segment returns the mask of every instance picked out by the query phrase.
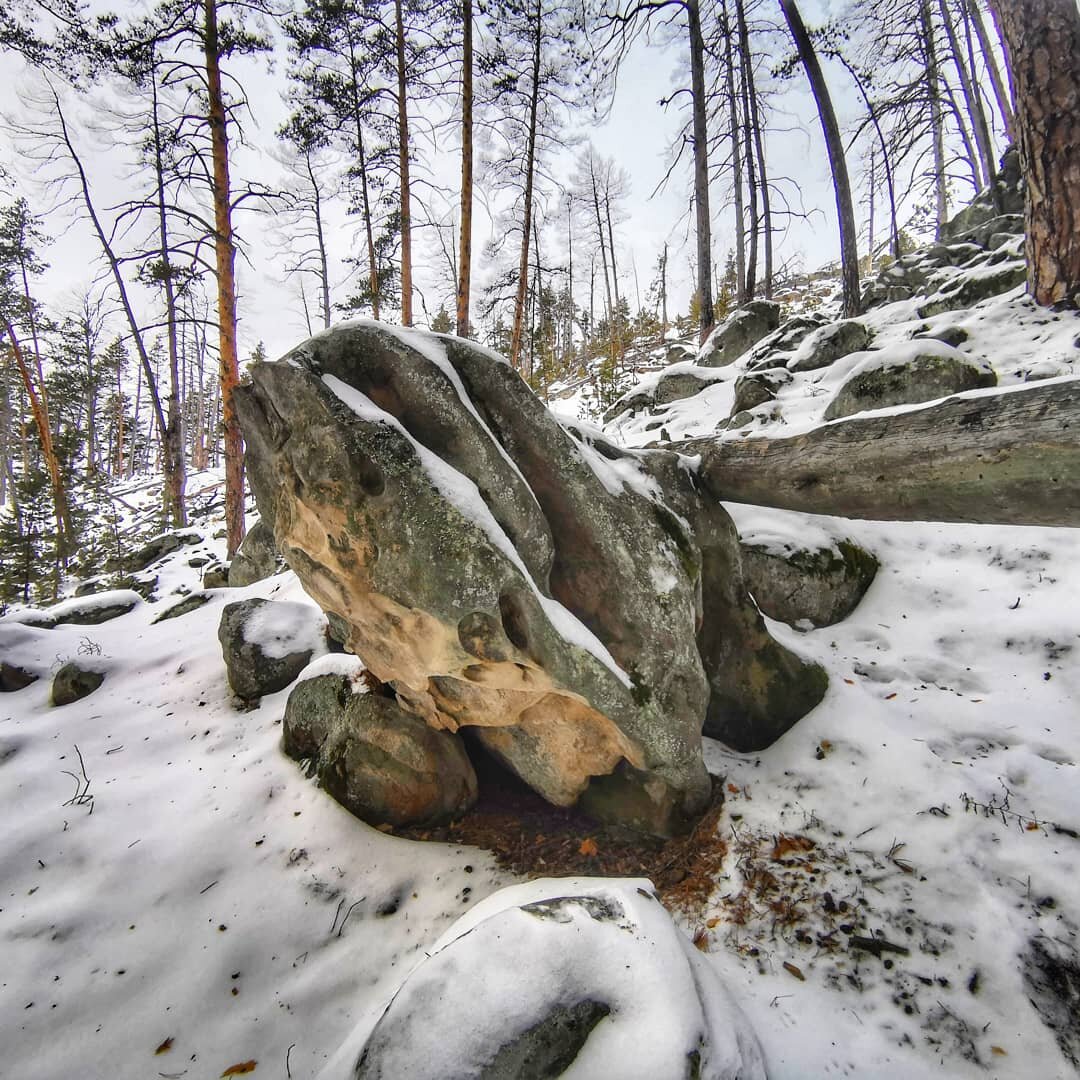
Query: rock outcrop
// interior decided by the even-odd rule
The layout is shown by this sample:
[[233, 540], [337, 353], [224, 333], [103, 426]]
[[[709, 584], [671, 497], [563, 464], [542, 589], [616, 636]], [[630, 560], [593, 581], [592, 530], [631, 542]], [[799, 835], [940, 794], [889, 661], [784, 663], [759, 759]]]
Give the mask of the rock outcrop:
[[732, 363], [765, 337], [780, 326], [780, 305], [770, 301], [752, 301], [736, 311], [726, 320], [712, 331], [700, 350], [697, 362], [702, 367], [721, 367]]
[[606, 818], [662, 834], [682, 828], [704, 807], [710, 793], [699, 742], [703, 719], [745, 744], [765, 745], [822, 697], [825, 676], [771, 640], [742, 583], [737, 537], [723, 509], [699, 498], [695, 478], [676, 454], [620, 452], [587, 429], [559, 424], [502, 358], [467, 341], [359, 322], [316, 336], [278, 362], [254, 364], [252, 384], [238, 393], [252, 488], [279, 550], [350, 649], [408, 712], [436, 730], [472, 729], [479, 742], [551, 802], [581, 805]]
[[545, 879], [504, 889], [482, 901], [449, 929], [404, 982], [366, 1040], [353, 1075], [359, 1080], [442, 1080], [447, 1077], [474, 1077], [480, 1080], [537, 1080], [565, 1075], [628, 1077], [691, 1077], [700, 1080], [765, 1080], [765, 1061], [756, 1036], [712, 962], [706, 960], [674, 925], [647, 880], [587, 879]]
[[278, 572], [282, 566], [282, 561], [274, 543], [272, 530], [263, 522], [259, 520], [246, 534], [228, 568], [228, 585], [235, 588], [249, 585], [265, 579]]

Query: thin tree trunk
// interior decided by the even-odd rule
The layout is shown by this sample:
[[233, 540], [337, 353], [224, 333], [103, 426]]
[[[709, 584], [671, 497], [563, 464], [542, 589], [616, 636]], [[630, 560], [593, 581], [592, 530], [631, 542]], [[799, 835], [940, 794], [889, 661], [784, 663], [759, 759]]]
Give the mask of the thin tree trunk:
[[221, 397], [223, 412], [225, 475], [225, 508], [228, 557], [234, 556], [244, 536], [244, 481], [243, 440], [233, 396], [239, 381], [239, 369], [236, 333], [235, 256], [231, 214], [228, 145], [225, 110], [221, 86], [216, 0], [205, 0], [205, 51], [213, 172], [213, 197], [215, 220], [215, 248], [217, 279]]
[[1007, 138], [1011, 142], [1016, 139], [1015, 119], [1011, 99], [996, 61], [992, 46], [976, 0], [963, 0], [965, 17], [974, 30], [991, 83], [1000, 115], [1001, 115]]
[[940, 74], [929, 0], [924, 0], [920, 5], [920, 15], [924, 52], [926, 59], [926, 78], [930, 104], [934, 168], [935, 210], [936, 223], [935, 238], [940, 240], [948, 217], [947, 185], [945, 172], [944, 127], [940, 91]]
[[510, 362], [513, 367], [520, 366], [520, 359], [528, 284], [530, 233], [532, 222], [535, 157], [539, 96], [542, 35], [542, 0], [536, 0], [534, 20], [534, 41], [526, 159], [526, 165], [521, 252], [519, 264], [519, 276], [512, 333]]
[[842, 139], [829, 92], [812, 43], [804, 25], [795, 0], [780, 0], [780, 5], [795, 41], [817, 105], [833, 177], [840, 233], [843, 306], [844, 317], [856, 316], [860, 312], [859, 276], [857, 242], [852, 201]]
[[667, 242], [664, 243], [661, 261], [661, 296], [662, 314], [661, 318], [662, 326], [662, 334], [666, 335], [668, 327], [667, 290], [666, 270], [667, 268]]
[[163, 445], [165, 482], [163, 486], [166, 493], [165, 502], [166, 517], [174, 527], [184, 527], [187, 523], [185, 501], [186, 478], [184, 448], [184, 430], [179, 395], [180, 378], [176, 302], [169, 248], [164, 183], [164, 158], [158, 108], [156, 76], [152, 81], [152, 115], [159, 238], [159, 252], [166, 303], [167, 343], [169, 362], [170, 388], [167, 400], [167, 421], [164, 433]]
[[456, 332], [459, 337], [469, 337], [473, 201], [473, 25], [472, 0], [462, 0], [463, 37], [462, 68], [462, 127], [459, 260], [456, 305]]
[[1075, 307], [1080, 299], [1080, 82], [1080, 17], [1075, 0], [1042, 0], [1037, 6], [1013, 0], [995, 0], [1016, 84], [1017, 118], [1022, 168], [1027, 184], [1025, 219], [1029, 290], [1037, 303], [1048, 305], [1063, 302]]
[[694, 195], [696, 218], [697, 285], [699, 296], [699, 340], [703, 343], [712, 329], [715, 320], [711, 274], [711, 218], [709, 200], [708, 146], [707, 129], [707, 105], [704, 76], [704, 49], [698, 0], [686, 0], [686, 5], [690, 50], [692, 91], [692, 123], [694, 158]]
[[973, 82], [974, 73], [969, 72], [949, 9], [947, 0], [937, 0], [960, 82], [966, 110], [974, 132], [984, 184], [992, 186], [996, 175], [993, 148], [978, 88]]
[[611, 178], [609, 174], [608, 181], [608, 189], [605, 193], [604, 204], [609, 247], [611, 259], [611, 270], [615, 309], [620, 307], [620, 298], [617, 275], [616, 254], [613, 235], [610, 201], [610, 190]]
[[[57, 554], [62, 562], [74, 548], [75, 540], [63, 478], [53, 443], [43, 385], [36, 387], [13, 324], [5, 318], [3, 324], [9, 347], [18, 368], [30, 405], [31, 412], [38, 434], [43, 457], [49, 474], [57, 526]], [[35, 362], [40, 367], [40, 359]]]
[[744, 59], [743, 71], [747, 96], [748, 110], [747, 114], [748, 134], [753, 140], [753, 151], [750, 156], [756, 158], [758, 183], [760, 192], [762, 213], [761, 217], [764, 253], [764, 299], [771, 299], [773, 290], [773, 242], [770, 194], [761, 120], [754, 76], [748, 29], [743, 0], [736, 0], [736, 10], [739, 30], [740, 52]]
[[973, 187], [973, 193], [976, 194], [985, 188], [979, 154], [968, 126], [965, 110], [961, 108], [957, 101], [952, 88], [947, 81], [943, 81], [944, 94], [950, 111], [957, 126], [957, 131], [964, 148], [964, 156], [971, 174], [971, 180]]
[[374, 234], [371, 211], [366, 155], [364, 145], [362, 120], [357, 80], [358, 74], [354, 43], [350, 35], [348, 42], [350, 66], [350, 92], [357, 143], [358, 164], [361, 182], [361, 192], [368, 258], [369, 287], [371, 298], [373, 319], [379, 320], [380, 316], [378, 271], [374, 239]]
[[411, 218], [409, 164], [409, 144], [406, 84], [405, 36], [403, 19], [402, 0], [395, 0], [395, 30], [397, 65], [397, 84], [400, 197], [401, 262], [401, 307], [402, 325], [413, 326], [412, 291]]
[[743, 181], [740, 130], [734, 75], [733, 35], [727, 13], [726, 1], [722, 4], [723, 34], [725, 45], [725, 74], [729, 113], [729, 122], [732, 160], [735, 222], [736, 295], [742, 300], [746, 293], [745, 207], [743, 197]]
[[746, 271], [745, 293], [740, 302], [746, 303], [753, 299], [757, 286], [757, 263], [759, 219], [758, 214], [758, 195], [756, 165], [750, 131], [750, 108], [747, 78], [747, 69], [751, 58], [744, 53], [740, 65], [740, 89], [742, 100], [743, 122], [739, 136], [744, 140], [749, 212], [749, 238]]
[[324, 328], [329, 328], [331, 321], [331, 315], [328, 258], [322, 211], [322, 193], [312, 165], [311, 154], [307, 153], [304, 157], [304, 164], [312, 187], [313, 197], [312, 207], [316, 230], [316, 235], [319, 263], [319, 280], [320, 288], [319, 295], [322, 319]]

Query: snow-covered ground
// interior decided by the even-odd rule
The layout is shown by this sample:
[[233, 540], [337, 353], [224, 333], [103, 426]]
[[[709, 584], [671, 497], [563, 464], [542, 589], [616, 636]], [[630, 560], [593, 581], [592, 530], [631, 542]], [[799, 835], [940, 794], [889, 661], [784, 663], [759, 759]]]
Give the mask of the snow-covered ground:
[[[837, 626], [801, 633], [771, 622], [776, 637], [829, 670], [830, 690], [822, 703], [768, 751], [742, 756], [706, 740], [706, 761], [729, 792], [721, 823], [729, 855], [707, 906], [679, 916], [757, 1028], [771, 1076], [1067, 1078], [1076, 1074], [1029, 999], [1020, 958], [1034, 934], [1075, 948], [1080, 911], [1080, 529], [857, 522], [730, 506], [741, 532], [783, 547], [786, 538], [851, 537], [878, 556], [882, 568], [858, 610]], [[310, 605], [290, 572], [243, 589], [214, 590], [208, 604], [179, 618], [153, 623], [202, 573], [188, 561], [225, 555], [211, 518], [201, 544], [180, 548], [158, 567], [160, 599], [100, 626], [32, 627], [17, 612], [0, 620], [0, 659], [43, 672], [36, 684], [0, 697], [0, 1076], [20, 1080], [241, 1075], [346, 1080], [365, 1035], [404, 978], [460, 915], [512, 880], [479, 850], [395, 838], [351, 818], [280, 752], [286, 690], [243, 712], [229, 693], [216, 632], [224, 603], [255, 596]], [[1071, 367], [1077, 326], [1010, 297], [932, 320], [969, 329], [965, 350], [992, 362], [1003, 385], [1018, 383], [1041, 361]], [[671, 437], [710, 431], [728, 414], [732, 379], [669, 409]], [[70, 706], [49, 704], [49, 672], [81, 656], [107, 675], [100, 689]], [[774, 435], [817, 422], [828, 395], [810, 390], [831, 368], [791, 383], [784, 425], [762, 422], [756, 429]], [[914, 317], [895, 304], [875, 314], [878, 347], [909, 338]], [[640, 418], [615, 425], [631, 445], [651, 439]]]

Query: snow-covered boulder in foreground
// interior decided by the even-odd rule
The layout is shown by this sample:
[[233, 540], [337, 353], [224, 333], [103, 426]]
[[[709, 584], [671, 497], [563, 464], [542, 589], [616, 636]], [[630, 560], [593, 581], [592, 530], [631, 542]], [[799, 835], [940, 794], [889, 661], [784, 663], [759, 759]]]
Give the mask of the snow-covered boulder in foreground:
[[646, 879], [543, 879], [503, 889], [478, 904], [447, 931], [403, 984], [373, 1029], [357, 1062], [355, 1080], [448, 1080], [467, 1077], [492, 1080], [552, 1077], [648, 1077], [652, 1080], [765, 1080], [765, 1062], [756, 1036], [727, 989], [721, 973], [677, 930]]
[[737, 537], [723, 508], [698, 496], [690, 463], [674, 455], [623, 452], [584, 426], [558, 422], [504, 359], [468, 341], [356, 320], [315, 336], [279, 362], [254, 364], [251, 384], [237, 393], [252, 486], [278, 547], [342, 638], [378, 681], [392, 688], [402, 708], [440, 731], [470, 727], [478, 740], [548, 801], [665, 835], [689, 825], [707, 803], [710, 789], [701, 754], [701, 725], [748, 748], [766, 746], [821, 700], [823, 674], [771, 639], [741, 580]]

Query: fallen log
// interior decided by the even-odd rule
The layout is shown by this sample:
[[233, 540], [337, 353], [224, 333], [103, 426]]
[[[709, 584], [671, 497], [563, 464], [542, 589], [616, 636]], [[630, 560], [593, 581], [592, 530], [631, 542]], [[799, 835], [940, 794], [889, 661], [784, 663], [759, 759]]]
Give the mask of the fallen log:
[[977, 391], [903, 413], [840, 420], [791, 438], [696, 438], [664, 447], [701, 458], [699, 473], [707, 491], [716, 499], [822, 514], [865, 519], [1067, 526], [1080, 527], [1080, 379], [988, 394]]

